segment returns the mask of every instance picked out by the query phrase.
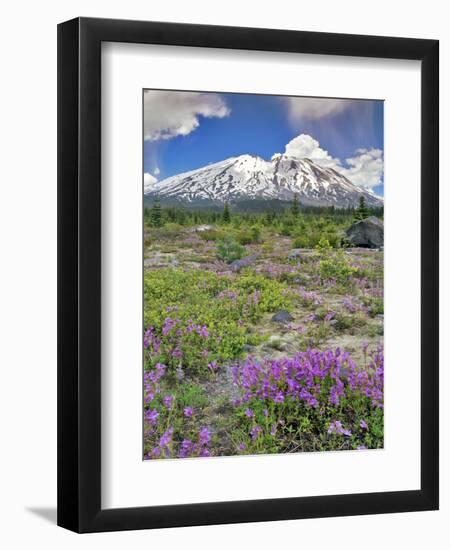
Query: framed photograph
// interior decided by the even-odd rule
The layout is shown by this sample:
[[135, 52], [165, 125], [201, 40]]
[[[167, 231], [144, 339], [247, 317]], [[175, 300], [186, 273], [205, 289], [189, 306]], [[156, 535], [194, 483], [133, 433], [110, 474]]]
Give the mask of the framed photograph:
[[89, 532], [428, 510], [438, 509], [438, 41], [426, 40], [149, 22], [77, 18], [58, 26], [58, 525], [79, 532]]

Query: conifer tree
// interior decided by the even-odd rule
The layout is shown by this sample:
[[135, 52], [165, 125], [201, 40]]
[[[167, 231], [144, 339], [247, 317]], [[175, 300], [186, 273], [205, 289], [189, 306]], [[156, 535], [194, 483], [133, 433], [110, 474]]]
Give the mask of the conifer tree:
[[162, 225], [162, 211], [160, 202], [159, 198], [156, 198], [153, 204], [151, 211], [151, 221], [153, 226], [156, 227], [161, 227]]
[[294, 217], [296, 217], [298, 216], [300, 211], [300, 207], [298, 195], [297, 193], [294, 193], [291, 209], [291, 212]]
[[231, 219], [229, 207], [229, 203], [227, 202], [225, 202], [223, 211], [222, 215], [222, 219], [224, 223], [230, 223]]
[[369, 212], [366, 205], [365, 199], [363, 195], [361, 195], [359, 199], [359, 205], [355, 212], [355, 219], [358, 220], [362, 220], [368, 217], [369, 216]]

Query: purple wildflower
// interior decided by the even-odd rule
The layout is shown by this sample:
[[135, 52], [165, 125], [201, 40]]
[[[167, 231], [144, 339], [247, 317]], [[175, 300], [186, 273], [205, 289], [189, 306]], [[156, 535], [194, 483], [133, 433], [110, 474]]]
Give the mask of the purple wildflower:
[[165, 407], [169, 409], [172, 408], [174, 397], [170, 395], [168, 395], [163, 398], [163, 403]]
[[199, 432], [199, 443], [202, 445], [207, 445], [210, 441], [211, 437], [211, 433], [209, 429], [206, 427], [202, 427]]
[[168, 316], [165, 320], [162, 330], [162, 334], [165, 336], [176, 326], [176, 321], [169, 317]]
[[284, 396], [282, 392], [280, 391], [278, 391], [275, 396], [274, 398], [274, 402], [277, 403], [282, 403], [284, 400]]
[[161, 451], [159, 447], [154, 447], [150, 453], [148, 453], [149, 458], [159, 458], [161, 454]]
[[347, 429], [345, 429], [341, 422], [338, 420], [335, 421], [330, 423], [327, 431], [329, 435], [330, 434], [343, 435], [348, 437], [351, 436], [351, 431]]
[[145, 420], [151, 424], [151, 425], [155, 424], [159, 415], [159, 413], [157, 410], [153, 409], [148, 409], [145, 413]]
[[250, 434], [252, 440], [255, 441], [259, 436], [262, 432], [262, 429], [258, 424], [251, 429]]
[[324, 319], [325, 321], [329, 321], [333, 319], [335, 317], [336, 313], [335, 311], [330, 311], [325, 315]]
[[186, 458], [190, 455], [191, 451], [192, 451], [193, 445], [192, 441], [188, 439], [184, 439], [181, 444], [180, 450], [178, 456], [180, 458]]
[[209, 335], [209, 333], [206, 326], [204, 324], [202, 327], [198, 326], [196, 330], [197, 330], [198, 335], [204, 338], [207, 338]]
[[169, 427], [167, 431], [161, 436], [159, 443], [160, 447], [165, 447], [169, 445], [172, 439], [173, 429], [172, 427]]

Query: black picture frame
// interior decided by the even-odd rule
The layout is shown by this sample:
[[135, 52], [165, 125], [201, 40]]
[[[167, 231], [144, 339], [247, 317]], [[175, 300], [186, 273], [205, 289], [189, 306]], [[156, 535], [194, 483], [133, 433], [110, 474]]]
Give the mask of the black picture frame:
[[[58, 25], [58, 525], [77, 532], [90, 532], [263, 521], [431, 510], [438, 509], [438, 253], [438, 176], [439, 150], [438, 75], [439, 43], [435, 40], [352, 35], [151, 22], [78, 18]], [[101, 45], [102, 41], [334, 55], [421, 60], [421, 431], [421, 490], [161, 506], [101, 510], [101, 147]]]

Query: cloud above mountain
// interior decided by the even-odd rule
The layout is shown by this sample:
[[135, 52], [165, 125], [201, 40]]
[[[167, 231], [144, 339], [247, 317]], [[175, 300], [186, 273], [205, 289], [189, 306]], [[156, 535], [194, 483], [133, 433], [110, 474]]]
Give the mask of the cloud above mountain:
[[149, 173], [144, 173], [144, 193], [149, 191], [157, 181], [156, 177]]
[[350, 107], [353, 103], [353, 100], [325, 98], [297, 97], [288, 97], [283, 99], [287, 104], [289, 116], [293, 121], [316, 120], [335, 115], [344, 111]]
[[383, 168], [384, 164], [382, 156], [382, 150], [373, 148], [371, 149], [358, 149], [356, 152], [356, 156], [346, 159], [346, 163], [350, 167], [346, 168], [340, 168], [340, 172], [342, 173], [355, 184], [371, 189], [381, 184], [381, 179], [383, 172]]
[[219, 95], [212, 93], [178, 92], [147, 90], [144, 93], [144, 140], [149, 141], [168, 140], [177, 136], [186, 136], [196, 129], [200, 123], [200, 117], [213, 118], [222, 118], [230, 115], [230, 110], [223, 98]]
[[354, 184], [368, 189], [372, 189], [382, 183], [383, 167], [383, 155], [381, 150], [376, 148], [367, 149], [365, 148], [357, 149], [354, 156], [345, 159], [344, 163], [338, 158], [334, 158], [325, 150], [320, 147], [320, 143], [310, 135], [306, 134], [301, 134], [293, 139], [285, 146], [285, 154], [299, 159], [308, 158], [320, 165], [327, 168], [332, 168], [345, 176]]
[[329, 155], [328, 151], [321, 148], [319, 142], [311, 136], [307, 134], [302, 134], [292, 139], [285, 147], [285, 154], [297, 158], [308, 158], [325, 167], [335, 168], [340, 165], [340, 160], [336, 159]]

